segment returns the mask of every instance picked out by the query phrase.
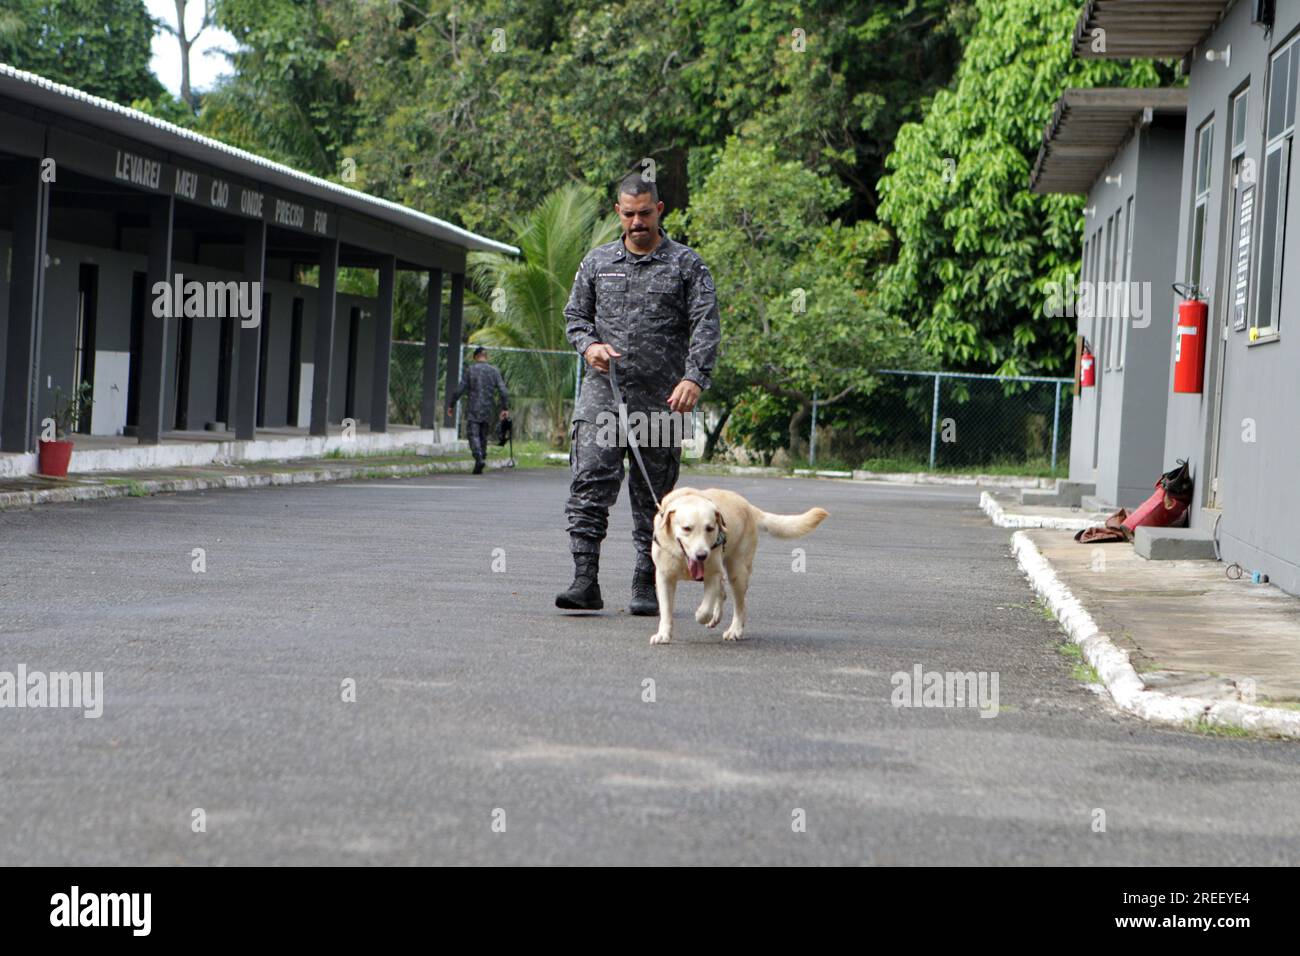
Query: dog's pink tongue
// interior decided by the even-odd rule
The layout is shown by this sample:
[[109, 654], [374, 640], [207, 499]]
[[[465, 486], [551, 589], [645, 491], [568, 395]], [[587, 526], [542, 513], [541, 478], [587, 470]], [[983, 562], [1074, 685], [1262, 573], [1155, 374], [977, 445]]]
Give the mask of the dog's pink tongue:
[[697, 581], [702, 581], [704, 577], [704, 563], [698, 559], [692, 558], [688, 558], [688, 569], [692, 578]]

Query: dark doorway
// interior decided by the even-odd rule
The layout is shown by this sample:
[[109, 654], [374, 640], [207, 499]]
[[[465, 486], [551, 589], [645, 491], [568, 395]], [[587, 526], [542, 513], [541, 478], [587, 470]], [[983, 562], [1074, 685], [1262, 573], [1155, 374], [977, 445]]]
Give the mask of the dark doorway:
[[125, 435], [132, 436], [137, 435], [140, 400], [140, 379], [142, 368], [142, 348], [144, 320], [146, 305], [146, 273], [136, 271], [133, 275], [131, 299], [127, 402]]
[[358, 360], [358, 345], [361, 311], [359, 307], [353, 307], [350, 311], [350, 315], [346, 380], [346, 392], [344, 417], [356, 420], [356, 384]]
[[288, 399], [286, 424], [290, 427], [297, 427], [299, 416], [299, 395], [301, 384], [301, 352], [304, 310], [304, 300], [300, 297], [295, 297], [292, 302], [292, 317], [288, 383]]
[[[77, 328], [73, 382], [76, 389], [84, 385], [89, 386], [89, 394], [93, 397], [95, 363], [98, 277], [98, 265], [82, 263], [79, 269]], [[82, 434], [90, 434], [92, 411], [88, 409], [75, 423], [74, 430]]]
[[235, 336], [235, 323], [239, 321], [238, 316], [227, 316], [221, 320], [218, 359], [218, 367], [216, 409], [215, 413], [217, 421], [226, 423], [227, 427], [233, 427], [230, 417], [231, 368], [233, 363], [233, 351]]
[[174, 427], [178, 430], [185, 430], [189, 428], [188, 417], [190, 390], [191, 359], [194, 317], [190, 316], [180, 316], [178, 322], [176, 364], [177, 370]]
[[259, 428], [265, 427], [265, 412], [267, 389], [267, 376], [270, 330], [271, 304], [271, 293], [263, 293], [261, 319], [259, 327], [258, 386], [257, 395], [256, 420], [255, 425]]

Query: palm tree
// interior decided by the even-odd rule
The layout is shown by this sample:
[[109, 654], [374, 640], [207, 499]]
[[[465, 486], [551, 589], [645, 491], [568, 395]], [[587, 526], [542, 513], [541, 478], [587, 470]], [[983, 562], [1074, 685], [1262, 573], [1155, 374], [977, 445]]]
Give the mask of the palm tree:
[[[485, 322], [469, 339], [475, 344], [569, 351], [563, 312], [577, 268], [589, 249], [618, 237], [620, 228], [615, 215], [601, 216], [598, 196], [592, 189], [570, 183], [547, 195], [534, 211], [511, 224], [522, 256], [517, 258], [489, 252], [472, 252], [467, 263], [474, 305]], [[573, 395], [576, 361], [554, 355], [520, 353], [510, 361], [513, 392], [543, 399], [552, 446], [561, 448], [568, 433], [566, 405]]]

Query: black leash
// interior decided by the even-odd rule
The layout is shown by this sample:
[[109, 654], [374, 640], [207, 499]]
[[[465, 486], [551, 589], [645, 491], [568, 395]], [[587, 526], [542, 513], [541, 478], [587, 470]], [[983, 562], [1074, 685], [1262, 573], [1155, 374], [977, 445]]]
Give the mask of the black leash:
[[[659, 498], [650, 479], [630, 426], [627, 431], [627, 440], [636, 463], [658, 510], [660, 506]], [[608, 361], [610, 383], [617, 407], [622, 409], [626, 407], [617, 383], [616, 366], [615, 361], [611, 356]]]

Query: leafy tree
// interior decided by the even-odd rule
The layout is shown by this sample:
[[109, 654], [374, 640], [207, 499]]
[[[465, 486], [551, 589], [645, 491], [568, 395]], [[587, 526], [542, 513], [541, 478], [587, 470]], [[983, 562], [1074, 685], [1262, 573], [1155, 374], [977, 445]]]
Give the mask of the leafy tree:
[[351, 139], [359, 114], [352, 87], [340, 65], [340, 50], [348, 42], [333, 30], [318, 0], [218, 0], [214, 15], [216, 24], [232, 34], [240, 46], [230, 58], [233, 73], [205, 95], [198, 125], [201, 132], [323, 177], [340, 178], [345, 144]]
[[887, 235], [868, 220], [850, 226], [828, 218], [828, 212], [844, 204], [847, 189], [794, 161], [778, 159], [776, 147], [733, 138], [728, 142], [688, 211], [669, 221], [687, 228], [714, 276], [723, 323], [723, 354], [718, 363], [728, 371], [709, 395], [714, 402], [735, 402], [750, 388], [786, 403], [786, 440], [793, 453], [803, 444], [802, 432], [816, 391], [820, 405], [834, 405], [855, 392], [869, 392], [877, 382], [872, 370], [897, 363], [911, 349], [906, 325], [877, 309], [868, 290], [868, 272], [888, 247]]
[[[477, 252], [470, 254], [469, 265], [472, 288], [466, 298], [481, 323], [470, 339], [476, 344], [569, 351], [563, 312], [580, 263], [590, 249], [620, 236], [620, 225], [611, 214], [602, 215], [602, 204], [593, 191], [570, 183], [550, 193], [535, 210], [515, 221], [513, 242], [521, 249], [522, 257], [508, 257], [497, 253]], [[556, 361], [557, 355], [520, 355], [511, 363], [513, 384], [527, 395], [544, 397], [552, 444], [561, 447], [568, 433], [565, 402], [573, 395], [575, 361]]]
[[848, 222], [870, 215], [876, 203], [874, 187], [900, 122], [920, 117], [924, 99], [949, 80], [958, 55], [970, 0], [871, 0], [801, 3], [790, 0], [752, 0], [740, 5], [720, 0], [624, 0], [614, 3], [591, 1], [484, 0], [471, 6], [454, 0], [415, 0], [400, 4], [359, 4], [345, 0], [320, 0], [321, 15], [339, 38], [334, 68], [355, 90], [358, 122], [351, 150], [358, 163], [358, 184], [388, 198], [426, 208], [434, 206], [471, 228], [494, 234], [556, 184], [575, 179], [605, 190], [646, 159], [653, 160], [666, 207], [682, 210], [728, 136], [739, 133], [776, 142], [782, 159], [796, 159], [848, 186], [844, 213]]
[[0, 61], [125, 105], [139, 99], [164, 99], [166, 92], [149, 67], [154, 23], [142, 0], [5, 0], [6, 9], [0, 15]]
[[1070, 42], [1079, 7], [1076, 0], [976, 0], [978, 18], [951, 89], [936, 94], [922, 121], [903, 126], [887, 165], [892, 172], [880, 181], [880, 220], [894, 231], [898, 245], [897, 259], [882, 277], [880, 302], [892, 315], [916, 329], [927, 351], [952, 368], [993, 368], [1002, 375], [1065, 371], [1070, 361], [1071, 320], [1042, 316], [1043, 283], [1063, 280], [1078, 267], [1082, 199], [1070, 196], [1040, 196], [1028, 192], [1029, 174], [1054, 103], [1065, 87], [1158, 86], [1172, 71], [1148, 62], [1075, 59]]

